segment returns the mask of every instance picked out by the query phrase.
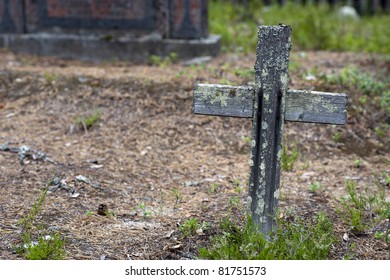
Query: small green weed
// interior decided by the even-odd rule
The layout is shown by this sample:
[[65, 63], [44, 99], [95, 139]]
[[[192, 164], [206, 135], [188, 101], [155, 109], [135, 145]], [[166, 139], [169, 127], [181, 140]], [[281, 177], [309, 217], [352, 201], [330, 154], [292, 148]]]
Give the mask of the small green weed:
[[240, 69], [238, 68], [234, 70], [234, 74], [238, 77], [246, 79], [253, 79], [254, 77], [254, 69]]
[[380, 104], [381, 107], [385, 109], [388, 116], [390, 116], [390, 90], [386, 90], [388, 91], [384, 91], [381, 97]]
[[88, 212], [87, 210], [85, 214], [88, 216], [92, 216], [94, 212], [90, 210], [88, 210]]
[[58, 80], [59, 76], [58, 74], [53, 73], [49, 73], [45, 72], [43, 75], [44, 78], [47, 83], [52, 83], [57, 80]]
[[346, 180], [347, 196], [341, 198], [342, 205], [342, 209], [338, 209], [339, 214], [347, 225], [350, 226], [353, 232], [358, 234], [364, 232], [376, 222], [388, 218], [389, 216], [390, 203], [385, 201], [385, 195], [384, 191], [374, 192], [366, 190], [363, 192], [357, 192], [356, 181]]
[[283, 259], [308, 260], [326, 259], [332, 245], [335, 241], [332, 224], [328, 219], [325, 214], [321, 213], [311, 222], [305, 222], [305, 219], [301, 219], [296, 217], [289, 221], [285, 221], [279, 220], [279, 228], [267, 239], [258, 229], [253, 223], [250, 217], [248, 216], [242, 228], [226, 218], [220, 222], [220, 233], [211, 238], [211, 245], [206, 248], [204, 247], [199, 249], [199, 254], [202, 259], [223, 260], [221, 259], [232, 260]]
[[383, 239], [386, 243], [390, 244], [390, 228], [389, 230], [381, 232], [377, 232], [374, 234], [374, 238], [377, 239]]
[[241, 138], [241, 142], [239, 148], [240, 152], [247, 153], [248, 149], [250, 149], [251, 148], [252, 138], [247, 136], [242, 136]]
[[386, 186], [384, 185], [390, 186], [390, 174], [389, 174], [385, 172], [383, 172], [383, 185]]
[[178, 188], [174, 188], [172, 191], [172, 192], [174, 196], [175, 201], [174, 203], [174, 207], [173, 207], [175, 210], [182, 199], [182, 194]]
[[116, 217], [116, 212], [112, 210], [110, 210], [106, 212], [106, 216], [109, 216]]
[[[33, 204], [28, 214], [23, 216], [19, 222], [22, 229], [21, 238], [24, 244], [21, 248], [18, 249], [19, 253], [23, 254], [26, 259], [31, 260], [60, 260], [65, 257], [65, 253], [64, 249], [65, 243], [61, 238], [59, 233], [53, 233], [49, 235], [45, 235], [44, 225], [37, 224], [38, 215], [42, 209], [47, 193], [47, 187], [41, 193], [40, 197]], [[37, 238], [38, 241], [34, 242], [33, 238]]]
[[185, 70], [181, 70], [177, 72], [175, 76], [176, 78], [180, 78], [185, 77], [191, 79], [193, 78], [193, 76], [189, 71]]
[[309, 188], [311, 192], [316, 193], [322, 189], [323, 189], [323, 185], [322, 185], [318, 182], [313, 182], [315, 183], [310, 184]]
[[235, 196], [231, 197], [230, 197], [228, 202], [230, 207], [231, 208], [235, 208], [239, 206], [240, 204], [240, 198]]
[[252, 138], [248, 136], [242, 136], [241, 140], [242, 138], [242, 141], [246, 144], [250, 144], [252, 142]]
[[229, 85], [233, 85], [233, 82], [229, 80], [226, 78], [221, 78], [219, 81], [220, 84]]
[[350, 87], [357, 89], [358, 91], [368, 95], [372, 95], [381, 94], [385, 88], [385, 84], [377, 80], [369, 73], [363, 72], [356, 68], [352, 67], [343, 67], [339, 73], [331, 75], [326, 75], [323, 77], [327, 83], [339, 85], [343, 87]]
[[390, 115], [390, 90], [386, 90], [389, 86], [389, 82], [385, 83], [375, 78], [372, 74], [365, 72], [353, 67], [345, 67], [335, 74], [325, 75], [321, 76], [325, 83], [332, 84], [340, 86], [344, 88], [351, 88], [365, 95], [358, 99], [362, 106], [366, 106], [365, 105], [369, 96], [371, 103], [379, 104], [379, 106], [385, 110], [388, 115]]
[[289, 73], [293, 73], [298, 71], [302, 68], [302, 64], [298, 61], [293, 58], [295, 57], [292, 57], [288, 67], [288, 71]]
[[151, 64], [163, 68], [168, 66], [171, 65], [177, 61], [177, 57], [178, 58], [176, 53], [172, 52], [167, 57], [163, 57], [156, 55], [152, 55], [150, 56], [150, 60]]
[[210, 187], [208, 192], [209, 194], [213, 193], [217, 193], [218, 191], [218, 189], [220, 185], [217, 183], [213, 183]]
[[310, 163], [308, 162], [304, 162], [301, 168], [301, 170], [306, 170], [310, 167]]
[[362, 167], [362, 163], [363, 163], [361, 159], [355, 159], [353, 163], [355, 168], [359, 168]]
[[[390, 130], [390, 126], [387, 124], [379, 124], [378, 126], [374, 128], [374, 131], [375, 135], [379, 138], [384, 138], [386, 135]], [[389, 105], [390, 107], [390, 104]]]
[[204, 232], [210, 229], [212, 227], [211, 226], [210, 222], [208, 222], [204, 221], [203, 223], [199, 223], [197, 218], [191, 218], [187, 220], [184, 223], [180, 225], [179, 229], [183, 236], [186, 237], [194, 236], [199, 230], [202, 232]]
[[86, 132], [87, 131], [93, 126], [93, 125], [99, 121], [101, 116], [101, 112], [99, 110], [95, 110], [92, 114], [86, 115], [87, 116], [78, 117], [76, 121], [77, 124], [82, 126]]
[[47, 193], [47, 189], [45, 188], [42, 192], [38, 200], [34, 202], [28, 214], [23, 216], [19, 222], [25, 234], [30, 235], [34, 224], [36, 221], [37, 217], [43, 206], [44, 201], [45, 201]]
[[37, 244], [29, 243], [25, 248], [25, 258], [28, 260], [61, 260], [65, 257], [65, 253], [64, 249], [65, 243], [61, 238], [60, 233], [56, 233], [46, 236], [39, 236]]
[[355, 242], [351, 242], [351, 243], [348, 242], [345, 247], [346, 254], [343, 256], [343, 260], [350, 260], [354, 259], [355, 256], [354, 251], [356, 250], [357, 246]]
[[332, 136], [332, 140], [337, 143], [339, 143], [341, 139], [341, 133], [338, 131], [336, 131]]
[[243, 186], [242, 185], [241, 180], [237, 179], [235, 181], [234, 179], [234, 184], [235, 186], [234, 191], [239, 194], [241, 194], [243, 190]]
[[143, 203], [141, 203], [138, 207], [141, 211], [144, 218], [148, 218], [148, 217], [152, 216], [153, 212], [147, 208], [145, 204]]
[[291, 151], [289, 153], [287, 146], [283, 144], [283, 148], [281, 162], [281, 166], [283, 171], [292, 171], [294, 167], [294, 165], [298, 158], [299, 154], [300, 153], [298, 148], [294, 145]]

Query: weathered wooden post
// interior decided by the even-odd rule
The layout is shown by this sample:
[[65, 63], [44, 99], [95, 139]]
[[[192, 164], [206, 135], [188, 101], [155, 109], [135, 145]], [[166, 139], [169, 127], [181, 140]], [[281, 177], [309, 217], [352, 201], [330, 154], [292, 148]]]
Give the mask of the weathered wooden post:
[[288, 70], [289, 56], [291, 45], [290, 34], [291, 36], [291, 27], [281, 25], [272, 27], [260, 27], [258, 35], [258, 43], [256, 53], [255, 76], [255, 88], [254, 111], [252, 138], [252, 146], [250, 163], [253, 167], [250, 172], [248, 204], [251, 210], [253, 220], [261, 226], [262, 231], [267, 232], [273, 230], [274, 218], [274, 210], [276, 210], [279, 193], [280, 170], [283, 134], [284, 110], [284, 98], [286, 94], [288, 85]]
[[291, 121], [336, 124], [346, 124], [346, 114], [347, 98], [346, 94], [288, 90], [288, 69], [291, 28], [284, 25], [277, 26], [260, 26], [258, 36], [257, 57], [255, 67], [255, 87], [199, 84], [194, 86], [194, 99], [193, 110], [195, 114], [227, 116], [253, 118], [248, 204], [251, 211], [253, 220], [266, 235], [275, 228], [275, 212], [278, 204], [284, 120]]

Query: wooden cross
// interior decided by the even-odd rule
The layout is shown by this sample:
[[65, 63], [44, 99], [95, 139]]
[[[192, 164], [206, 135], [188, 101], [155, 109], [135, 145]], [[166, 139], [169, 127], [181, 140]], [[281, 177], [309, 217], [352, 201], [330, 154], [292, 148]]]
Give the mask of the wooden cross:
[[291, 47], [291, 27], [283, 25], [277, 26], [259, 26], [258, 43], [256, 53], [255, 76], [255, 86], [233, 86], [206, 84], [197, 84], [194, 88], [193, 112], [197, 114], [252, 118], [253, 122], [250, 164], [250, 171], [248, 205], [251, 211], [253, 222], [258, 225], [260, 230], [266, 234], [275, 229], [275, 216], [279, 195], [279, 191], [284, 121], [309, 122], [341, 125], [346, 123], [347, 94], [329, 93], [312, 91], [288, 90], [288, 71], [289, 55]]

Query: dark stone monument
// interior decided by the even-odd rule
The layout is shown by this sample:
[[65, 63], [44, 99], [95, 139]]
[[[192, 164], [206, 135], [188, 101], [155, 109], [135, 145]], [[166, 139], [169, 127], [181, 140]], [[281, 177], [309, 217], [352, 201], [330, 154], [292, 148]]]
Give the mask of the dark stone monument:
[[165, 56], [172, 52], [176, 52], [179, 58], [185, 58], [204, 55], [215, 55], [219, 52], [220, 44], [219, 36], [208, 34], [208, 0], [54, 0], [0, 0], [0, 47], [8, 48], [16, 52], [21, 52], [39, 55], [53, 55], [65, 58], [75, 58], [89, 60], [147, 60], [151, 54]]

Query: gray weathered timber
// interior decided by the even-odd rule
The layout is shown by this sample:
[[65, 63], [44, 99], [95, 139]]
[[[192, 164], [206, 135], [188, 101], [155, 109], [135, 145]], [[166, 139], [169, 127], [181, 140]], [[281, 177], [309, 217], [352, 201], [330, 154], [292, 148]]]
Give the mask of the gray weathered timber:
[[232, 86], [208, 84], [196, 84], [194, 87], [194, 94], [193, 111], [195, 114], [210, 115], [224, 116], [248, 118], [253, 118], [254, 88], [255, 87], [245, 86]]
[[[306, 122], [322, 123], [327, 124], [344, 125], [346, 122], [347, 112], [346, 107], [348, 102], [347, 95], [343, 93], [332, 93], [315, 91], [297, 90], [288, 90], [285, 99], [285, 113], [284, 115], [285, 121]], [[225, 116], [247, 118], [253, 118], [253, 111], [255, 88], [250, 86], [236, 86], [205, 84], [195, 84], [194, 89], [193, 111], [195, 114], [206, 115]]]
[[328, 124], [345, 125], [347, 117], [347, 107], [348, 99], [346, 94], [342, 93], [333, 93], [313, 91], [289, 90], [287, 93], [286, 97], [285, 120], [300, 122], [307, 122]]
[[260, 228], [266, 235], [275, 228], [275, 212], [277, 205], [279, 194], [280, 171], [284, 121], [284, 97], [286, 94], [288, 86], [288, 71], [289, 55], [291, 47], [291, 27], [282, 25], [277, 26], [259, 26], [258, 41], [256, 52], [255, 75], [255, 85], [254, 112], [252, 135], [251, 162], [248, 203], [252, 214], [252, 219]]

